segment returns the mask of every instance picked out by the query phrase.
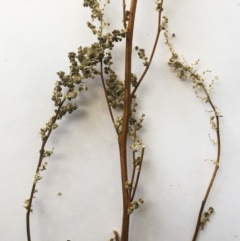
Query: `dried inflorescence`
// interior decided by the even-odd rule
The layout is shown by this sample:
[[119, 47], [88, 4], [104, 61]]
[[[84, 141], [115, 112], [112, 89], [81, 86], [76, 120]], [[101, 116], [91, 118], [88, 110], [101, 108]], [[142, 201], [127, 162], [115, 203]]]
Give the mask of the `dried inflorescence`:
[[128, 209], [128, 213], [131, 214], [134, 210], [139, 208], [139, 205], [144, 203], [144, 201], [141, 197], [138, 201], [131, 202], [129, 208]]
[[[30, 196], [25, 202], [24, 206], [27, 210], [27, 233], [28, 241], [31, 241], [30, 226], [30, 213], [33, 210], [32, 205], [37, 183], [42, 179], [41, 172], [46, 170], [48, 164], [44, 159], [52, 155], [52, 150], [45, 151], [46, 144], [51, 134], [58, 126], [61, 119], [68, 113], [70, 114], [77, 109], [77, 104], [73, 102], [83, 90], [87, 90], [86, 80], [95, 78], [100, 76], [102, 83], [112, 121], [114, 125], [119, 142], [122, 177], [124, 210], [123, 211], [123, 222], [121, 238], [115, 230], [113, 240], [120, 241], [128, 241], [128, 236], [129, 214], [139, 207], [143, 200], [134, 201], [134, 199], [138, 184], [143, 160], [145, 147], [142, 142], [137, 136], [137, 132], [142, 128], [142, 123], [144, 119], [144, 113], [139, 119], [136, 114], [136, 97], [135, 93], [148, 69], [154, 54], [158, 38], [161, 30], [160, 26], [163, 1], [156, 1], [158, 16], [158, 29], [156, 39], [150, 59], [146, 56], [144, 49], [139, 49], [138, 53], [139, 58], [143, 60], [143, 64], [146, 68], [140, 78], [138, 79], [137, 75], [131, 72], [131, 58], [130, 60], [131, 52], [134, 19], [136, 8], [136, 0], [132, 0], [131, 9], [127, 10], [125, 0], [123, 0], [123, 28], [104, 33], [105, 27], [111, 24], [104, 22], [104, 8], [111, 0], [107, 0], [104, 4], [97, 0], [84, 0], [83, 7], [90, 7], [92, 22], [87, 22], [88, 27], [96, 37], [96, 41], [88, 46], [79, 46], [77, 53], [71, 52], [68, 55], [70, 63], [70, 72], [67, 74], [61, 70], [57, 74], [59, 78], [56, 82], [53, 92], [52, 99], [56, 108], [55, 113], [40, 131], [40, 135], [42, 140], [38, 165], [34, 177], [33, 185]], [[125, 80], [120, 80], [113, 68], [113, 62], [112, 51], [116, 43], [121, 42], [125, 37], [129, 38], [126, 42], [126, 52], [128, 53], [126, 59]], [[127, 179], [128, 166], [126, 158], [127, 150], [126, 146], [129, 145], [127, 141], [128, 136], [132, 142], [129, 147], [132, 153], [132, 173], [131, 180]], [[115, 119], [113, 111], [118, 108], [122, 113]], [[136, 156], [139, 150], [141, 155]], [[94, 22], [96, 19], [98, 23]], [[131, 87], [133, 88], [132, 94]]]
[[91, 8], [91, 14], [92, 20], [96, 20], [100, 22], [98, 27], [88, 21], [87, 25], [92, 31], [94, 35], [97, 35], [97, 41], [88, 47], [79, 46], [77, 53], [71, 52], [68, 55], [70, 63], [70, 70], [69, 75], [62, 71], [57, 72], [59, 79], [56, 81], [52, 96], [52, 100], [57, 108], [54, 115], [48, 121], [45, 126], [40, 129], [40, 136], [42, 140], [42, 149], [41, 147], [38, 167], [34, 177], [33, 187], [29, 201], [29, 205], [25, 205], [25, 207], [29, 207], [28, 212], [30, 211], [30, 205], [32, 211], [32, 200], [35, 187], [38, 181], [42, 179], [41, 173], [39, 172], [46, 170], [47, 163], [42, 161], [45, 157], [49, 157], [52, 153], [52, 151], [45, 151], [44, 148], [48, 139], [54, 129], [55, 130], [58, 126], [57, 121], [62, 119], [62, 118], [66, 113], [70, 114], [77, 109], [77, 104], [71, 101], [77, 98], [81, 91], [88, 89], [87, 84], [83, 81], [87, 79], [92, 79], [102, 74], [102, 70], [97, 67], [99, 63], [104, 63], [105, 67], [105, 72], [108, 76], [105, 81], [109, 105], [115, 108], [123, 108], [123, 98], [124, 86], [123, 81], [118, 80], [114, 71], [112, 70], [111, 53], [105, 50], [110, 50], [114, 47], [113, 43], [121, 41], [126, 35], [126, 31], [122, 29], [120, 30], [114, 30], [109, 33], [103, 34], [104, 25], [105, 26], [110, 24], [103, 22], [103, 12], [105, 5], [111, 1], [109, 1], [101, 7], [100, 1], [94, 0], [85, 0], [82, 6]]
[[107, 52], [103, 60], [103, 64], [105, 65], [104, 70], [104, 72], [107, 76], [105, 80], [106, 88], [107, 99], [110, 106], [115, 109], [118, 108], [122, 109], [123, 108], [124, 92], [125, 88], [124, 87], [124, 82], [118, 79], [116, 74], [112, 67], [113, 62], [112, 61], [112, 57], [111, 52]]
[[[201, 99], [204, 102], [210, 104], [211, 110], [206, 112], [211, 113], [210, 119], [210, 123], [211, 127], [216, 134], [217, 141], [213, 140], [209, 133], [209, 138], [212, 143], [217, 146], [217, 154], [215, 159], [205, 159], [214, 162], [215, 167], [209, 184], [205, 195], [201, 205], [195, 230], [194, 235], [192, 240], [195, 241], [197, 237], [199, 228], [203, 229], [204, 226], [209, 219], [210, 214], [212, 214], [214, 210], [211, 206], [208, 211], [202, 214], [214, 181], [219, 167], [221, 146], [220, 137], [220, 129], [219, 118], [223, 116], [216, 110], [218, 108], [212, 103], [211, 95], [215, 81], [219, 79], [216, 75], [211, 81], [210, 84], [207, 84], [204, 78], [206, 73], [210, 73], [212, 71], [207, 70], [200, 74], [197, 71], [195, 66], [199, 64], [199, 60], [195, 61], [195, 63], [188, 65], [185, 59], [181, 60], [180, 61], [179, 56], [174, 50], [172, 45], [169, 40], [167, 27], [168, 19], [164, 17], [165, 21], [166, 22], [162, 24], [162, 28], [165, 29], [164, 36], [165, 34], [165, 41], [168, 46], [171, 53], [171, 56], [168, 62], [173, 72], [177, 73], [177, 75], [181, 80], [185, 80], [189, 81], [193, 83], [193, 88], [197, 98]], [[202, 95], [199, 94], [199, 91], [201, 91]]]
[[[215, 81], [219, 78], [216, 76], [212, 79], [210, 84], [207, 86], [206, 82], [204, 79], [205, 74], [212, 72], [208, 70], [206, 71], [205, 71], [201, 74], [198, 73], [195, 67], [198, 65], [200, 60], [195, 61], [192, 65], [188, 65], [185, 59], [181, 60], [179, 59], [179, 55], [175, 52], [172, 45], [169, 41], [167, 26], [166, 24], [165, 27], [166, 31], [164, 33], [166, 41], [166, 43], [168, 46], [170, 50], [172, 55], [169, 60], [168, 64], [170, 65], [172, 71], [177, 73], [177, 78], [178, 76], [181, 80], [185, 80], [192, 81], [193, 85], [193, 88], [197, 98], [201, 100], [206, 103], [210, 102], [210, 96], [212, 92]], [[217, 111], [216, 110], [216, 106], [211, 106], [214, 107], [209, 113], [213, 113], [214, 114], [210, 116], [210, 122], [212, 129], [216, 131], [218, 129], [217, 118], [223, 116]], [[203, 95], [199, 95], [199, 91], [203, 91]]]
[[145, 50], [142, 48], [140, 49], [138, 49], [138, 54], [139, 58], [143, 60], [143, 64], [144, 66], [148, 66], [149, 64], [148, 58], [147, 58], [145, 54]]
[[[195, 67], [200, 61], [196, 61], [193, 65], [188, 65], [184, 59], [180, 60], [178, 55], [173, 49], [172, 45], [169, 41], [167, 29], [168, 17], [161, 18], [163, 0], [156, 0], [156, 9], [158, 13], [158, 21], [157, 34], [151, 55], [147, 58], [144, 48], [135, 47], [142, 62], [145, 69], [140, 77], [133, 73], [131, 67], [131, 61], [134, 20], [137, 0], [132, 0], [130, 10], [126, 9], [125, 0], [122, 1], [123, 5], [123, 27], [109, 32], [105, 32], [105, 26], [111, 25], [103, 20], [105, 5], [111, 2], [108, 0], [104, 4], [97, 0], [84, 0], [83, 7], [90, 7], [92, 22], [87, 22], [88, 27], [96, 37], [96, 41], [88, 46], [79, 46], [77, 53], [71, 51], [68, 55], [70, 63], [70, 70], [68, 74], [62, 71], [56, 72], [59, 78], [56, 82], [53, 92], [52, 99], [55, 107], [54, 114], [40, 131], [40, 136], [42, 140], [38, 165], [35, 173], [31, 192], [29, 198], [25, 200], [24, 207], [27, 211], [27, 233], [28, 241], [31, 241], [29, 216], [33, 209], [32, 201], [37, 190], [36, 185], [42, 179], [41, 172], [46, 170], [48, 164], [44, 159], [53, 155], [53, 150], [45, 150], [45, 147], [51, 134], [58, 126], [61, 119], [68, 113], [70, 114], [77, 109], [77, 104], [73, 102], [79, 95], [84, 90], [88, 89], [86, 82], [89, 79], [101, 79], [110, 115], [115, 128], [119, 146], [120, 153], [123, 206], [123, 215], [122, 230], [121, 237], [115, 229], [114, 232], [114, 237], [109, 240], [114, 241], [128, 241], [129, 223], [130, 221], [129, 216], [145, 201], [141, 198], [136, 201], [135, 196], [139, 181], [145, 150], [145, 146], [138, 136], [139, 131], [142, 127], [145, 114], [143, 114], [139, 117], [137, 113], [137, 99], [136, 92], [150, 66], [157, 44], [161, 30], [165, 30], [165, 34], [166, 42], [172, 54], [169, 61], [172, 71], [176, 72], [178, 77], [183, 80], [189, 80], [193, 82], [193, 87], [198, 98], [211, 105], [212, 110], [208, 113], [211, 113], [210, 121], [212, 129], [217, 133], [217, 141], [214, 141], [209, 135], [209, 139], [218, 146], [218, 153], [217, 158], [213, 160], [215, 164], [215, 172], [200, 210], [203, 210], [218, 168], [219, 168], [220, 150], [219, 118], [221, 116], [212, 102], [210, 97], [216, 77], [212, 81], [207, 88], [204, 79], [204, 74], [210, 71], [206, 71], [201, 74], [197, 73]], [[126, 38], [125, 80], [121, 80], [114, 70], [114, 61], [112, 55], [112, 51], [117, 43], [121, 41]], [[193, 241], [195, 241], [199, 227], [203, 228], [214, 208], [210, 208], [202, 217], [202, 211], [199, 212], [199, 216]], [[128, 179], [129, 168], [128, 153], [130, 151], [132, 155], [132, 170], [131, 177]], [[121, 112], [116, 119], [113, 113], [117, 108]], [[204, 96], [199, 95], [198, 90], [202, 90]]]

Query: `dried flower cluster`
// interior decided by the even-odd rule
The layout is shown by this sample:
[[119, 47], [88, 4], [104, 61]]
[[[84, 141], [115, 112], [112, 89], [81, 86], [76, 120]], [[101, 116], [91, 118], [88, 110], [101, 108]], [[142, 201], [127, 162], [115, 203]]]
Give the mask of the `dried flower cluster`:
[[128, 209], [128, 213], [131, 214], [134, 210], [139, 208], [139, 205], [144, 203], [143, 199], [140, 198], [137, 203], [135, 200], [135, 202], [131, 202], [130, 205], [130, 207]]
[[[216, 77], [212, 81], [207, 88], [203, 77], [207, 70], [202, 75], [198, 74], [194, 67], [199, 61], [189, 66], [184, 59], [181, 61], [169, 41], [167, 27], [168, 21], [167, 17], [161, 17], [163, 9], [163, 0], [156, 0], [156, 8], [158, 15], [158, 21], [157, 32], [151, 55], [147, 57], [144, 48], [134, 47], [138, 52], [138, 56], [143, 62], [144, 69], [142, 75], [139, 77], [132, 72], [133, 29], [137, 4], [137, 0], [131, 0], [130, 8], [126, 10], [126, 5], [125, 0], [123, 0], [123, 25], [122, 29], [115, 29], [111, 32], [107, 32], [105, 26], [110, 26], [103, 19], [105, 6], [111, 2], [108, 0], [103, 5], [100, 0], [83, 0], [83, 7], [90, 7], [92, 21], [87, 23], [88, 27], [96, 37], [96, 41], [88, 46], [79, 46], [77, 53], [71, 52], [68, 55], [70, 63], [70, 70], [68, 74], [60, 71], [57, 74], [59, 78], [55, 84], [52, 97], [55, 107], [54, 114], [40, 131], [40, 136], [42, 141], [38, 163], [33, 182], [30, 197], [24, 201], [24, 206], [27, 211], [26, 217], [27, 229], [27, 240], [31, 241], [30, 222], [30, 214], [33, 210], [33, 199], [36, 192], [37, 192], [36, 185], [42, 178], [41, 172], [46, 170], [48, 164], [44, 159], [53, 155], [53, 149], [49, 150], [44, 149], [51, 134], [58, 126], [60, 121], [66, 113], [70, 114], [77, 109], [77, 104], [73, 102], [83, 90], [87, 90], [87, 79], [95, 79], [101, 80], [111, 119], [116, 131], [116, 136], [118, 140], [121, 172], [123, 211], [121, 235], [114, 229], [114, 237], [109, 240], [114, 241], [129, 241], [129, 231], [130, 215], [144, 203], [142, 198], [135, 199], [135, 195], [137, 190], [145, 152], [145, 146], [138, 136], [138, 134], [142, 127], [145, 114], [139, 115], [137, 112], [137, 98], [136, 93], [150, 66], [152, 61], [161, 31], [165, 30], [165, 38], [172, 55], [169, 61], [172, 71], [176, 72], [178, 77], [184, 80], [189, 80], [193, 82], [193, 87], [198, 98], [209, 104], [212, 107], [210, 120], [211, 126], [217, 135], [217, 141], [214, 141], [209, 134], [209, 139], [218, 147], [217, 157], [214, 161], [215, 167], [213, 175], [200, 209], [193, 240], [195, 241], [198, 233], [199, 227], [203, 227], [213, 212], [213, 208], [209, 208], [209, 210], [202, 215], [204, 207], [219, 166], [220, 154], [220, 143], [219, 120], [221, 116], [214, 106], [210, 97]], [[113, 68], [114, 62], [112, 55], [112, 51], [117, 43], [126, 39], [125, 74], [124, 80], [120, 80]], [[128, 176], [130, 168], [132, 171], [130, 178]], [[129, 163], [129, 151], [132, 157]], [[203, 96], [199, 95], [199, 91], [203, 92]]]
[[[167, 44], [172, 55], [171, 56], [168, 63], [170, 66], [172, 71], [176, 73], [178, 78], [182, 80], [191, 81], [193, 84], [193, 88], [197, 98], [198, 98], [204, 102], [210, 104], [211, 110], [206, 112], [211, 113], [210, 120], [211, 127], [216, 134], [217, 140], [212, 139], [209, 133], [209, 138], [212, 143], [217, 146], [217, 150], [216, 159], [206, 159], [214, 162], [215, 166], [210, 182], [203, 200], [200, 209], [197, 222], [196, 227], [193, 238], [193, 241], [195, 241], [197, 237], [200, 226], [203, 230], [203, 227], [209, 219], [210, 214], [212, 214], [214, 209], [211, 206], [208, 211], [203, 214], [203, 211], [216, 176], [217, 172], [219, 168], [221, 149], [220, 134], [220, 129], [219, 118], [223, 116], [216, 110], [218, 108], [212, 103], [211, 95], [215, 81], [219, 79], [216, 75], [208, 85], [208, 88], [204, 78], [204, 74], [212, 72], [208, 70], [200, 74], [199, 74], [195, 68], [199, 63], [199, 60], [195, 61], [196, 62], [189, 66], [183, 56], [183, 61], [179, 60], [179, 56], [174, 50], [172, 45], [169, 40], [167, 26], [168, 20], [165, 16], [165, 24], [163, 27], [165, 30], [164, 34], [165, 38], [165, 43]], [[203, 92], [203, 96], [199, 94], [199, 91]]]

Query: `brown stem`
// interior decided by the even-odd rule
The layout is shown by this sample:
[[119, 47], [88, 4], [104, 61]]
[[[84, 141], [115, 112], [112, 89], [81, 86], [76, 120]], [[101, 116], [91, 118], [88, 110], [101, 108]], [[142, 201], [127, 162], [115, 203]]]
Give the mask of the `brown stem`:
[[[111, 106], [109, 104], [107, 94], [104, 78], [103, 73], [103, 62], [101, 58], [100, 65], [100, 74], [103, 87], [105, 96], [106, 98], [107, 103], [109, 111], [113, 125], [115, 124], [115, 122], [112, 111]], [[101, 38], [102, 36], [104, 24], [103, 19], [103, 15], [101, 15], [100, 18], [100, 22], [101, 26], [100, 27], [101, 30], [100, 33]]]
[[[136, 159], [135, 151], [132, 151], [133, 166], [132, 173], [131, 181], [130, 184], [131, 182], [130, 197], [131, 197], [133, 189], [133, 184], [135, 175], [136, 169], [135, 163]], [[136, 139], [136, 128], [134, 125], [134, 132], [133, 143], [135, 143]]]
[[133, 168], [132, 172], [131, 183], [130, 195], [130, 197], [133, 189], [133, 184], [136, 170], [135, 161], [136, 157], [135, 159], [135, 153], [133, 150]]
[[143, 145], [142, 150], [141, 156], [139, 169], [137, 175], [137, 176], [134, 187], [133, 186], [133, 191], [130, 201], [131, 199], [131, 203], [133, 201], [137, 188], [140, 175], [142, 166], [143, 159], [144, 155], [145, 148]]
[[[29, 201], [28, 207], [26, 215], [26, 227], [27, 237], [27, 241], [31, 241], [31, 237], [30, 222], [30, 216], [32, 203], [34, 195], [36, 188], [36, 183], [33, 183], [30, 196]], [[39, 159], [37, 167], [35, 174], [35, 176], [38, 172], [40, 167], [41, 167], [43, 159], [44, 149], [47, 142], [52, 132], [52, 130], [49, 130], [48, 134], [47, 134], [45, 139], [42, 142], [41, 148], [40, 151]], [[60, 110], [66, 99], [65, 97], [60, 104], [57, 110], [56, 115], [56, 119], [58, 115], [60, 111]], [[56, 121], [55, 119], [54, 124]]]
[[197, 222], [194, 234], [192, 240], [192, 241], [196, 241], [199, 230], [201, 219], [205, 204], [206, 203], [210, 192], [216, 176], [217, 172], [219, 168], [220, 156], [221, 149], [220, 134], [219, 118], [216, 108], [213, 104], [209, 95], [204, 85], [201, 86], [205, 93], [208, 99], [208, 101], [212, 108], [215, 114], [216, 120], [217, 130], [216, 128], [217, 142], [218, 147], [217, 150], [217, 156], [216, 163], [211, 179], [206, 192], [204, 198], [202, 202], [198, 216]]
[[125, 64], [125, 88], [124, 99], [123, 118], [121, 131], [118, 137], [120, 154], [121, 170], [122, 187], [123, 201], [123, 217], [122, 222], [121, 241], [128, 241], [129, 225], [129, 215], [127, 211], [128, 207], [129, 207], [130, 199], [128, 191], [125, 187], [125, 185], [128, 179], [127, 168], [127, 148], [126, 150], [127, 143], [127, 139], [129, 123], [129, 118], [132, 98], [131, 97], [131, 73], [132, 51], [132, 47], [133, 35], [135, 15], [137, 3], [137, 0], [132, 0], [131, 3], [129, 21], [126, 36], [126, 41]]
[[156, 49], [159, 37], [161, 30], [161, 14], [163, 9], [162, 8], [163, 4], [163, 0], [161, 2], [161, 9], [159, 10], [158, 19], [158, 23], [157, 32], [153, 48], [151, 54], [150, 58], [149, 59], [149, 63], [146, 67], [144, 71], [138, 81], [136, 86], [134, 88], [132, 92], [132, 95], [133, 97], [136, 92], [143, 79], [147, 72], [150, 66]]
[[106, 99], [108, 107], [112, 122], [113, 122], [113, 124], [114, 126], [115, 122], [112, 111], [111, 106], [109, 104], [107, 94], [106, 88], [103, 75], [103, 66], [102, 59], [100, 63], [101, 75], [100, 73], [101, 78], [104, 91], [104, 92]]
[[125, 30], [127, 28], [126, 21], [126, 4], [125, 0], [123, 0], [123, 23]]
[[115, 230], [113, 230], [115, 238], [116, 241], [120, 241], [120, 238], [118, 232]]

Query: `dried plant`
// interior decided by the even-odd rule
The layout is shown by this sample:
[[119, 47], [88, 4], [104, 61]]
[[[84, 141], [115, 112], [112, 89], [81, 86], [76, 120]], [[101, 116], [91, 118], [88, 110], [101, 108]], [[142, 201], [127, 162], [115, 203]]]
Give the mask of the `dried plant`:
[[[217, 111], [217, 107], [214, 105], [210, 96], [212, 92], [215, 81], [219, 79], [216, 75], [212, 80], [211, 83], [207, 85], [206, 81], [204, 80], [205, 74], [211, 72], [210, 70], [204, 71], [200, 75], [195, 68], [198, 64], [199, 60], [191, 65], [187, 64], [185, 59], [179, 61], [179, 56], [174, 50], [172, 45], [169, 40], [167, 29], [164, 34], [165, 35], [166, 43], [170, 50], [172, 55], [168, 63], [171, 67], [172, 71], [177, 73], [177, 76], [182, 80], [192, 81], [193, 85], [192, 87], [194, 90], [197, 98], [206, 103], [208, 103], [211, 109], [209, 112], [211, 114], [210, 119], [211, 128], [215, 131], [217, 140], [213, 140], [209, 133], [209, 138], [212, 143], [217, 146], [217, 150], [216, 159], [210, 159], [215, 165], [215, 167], [209, 184], [205, 195], [202, 201], [198, 216], [196, 227], [192, 241], [196, 241], [198, 233], [200, 227], [203, 229], [204, 226], [209, 219], [210, 214], [215, 210], [211, 207], [203, 215], [203, 211], [206, 203], [214, 181], [219, 167], [221, 147], [220, 134], [220, 129], [219, 118], [223, 116]], [[202, 92], [202, 95], [199, 93]]]
[[[206, 202], [219, 167], [220, 155], [220, 134], [219, 119], [220, 115], [212, 101], [210, 96], [216, 77], [208, 87], [204, 80], [204, 76], [207, 71], [202, 74], [198, 74], [195, 69], [198, 61], [192, 65], [188, 65], [184, 59], [180, 61], [178, 55], [173, 49], [168, 37], [167, 27], [168, 17], [161, 17], [163, 9], [163, 0], [156, 0], [156, 8], [158, 15], [157, 19], [158, 23], [155, 40], [150, 57], [147, 57], [143, 48], [135, 47], [142, 62], [144, 67], [144, 71], [140, 77], [132, 72], [132, 61], [133, 35], [135, 15], [137, 4], [137, 0], [131, 0], [130, 8], [127, 10], [125, 0], [122, 1], [123, 15], [123, 25], [122, 29], [116, 29], [111, 32], [105, 31], [105, 26], [109, 25], [104, 19], [104, 9], [106, 5], [110, 3], [110, 0], [103, 4], [97, 0], [84, 0], [83, 6], [90, 8], [92, 21], [87, 23], [88, 26], [96, 37], [96, 41], [90, 45], [85, 47], [80, 46], [77, 53], [71, 52], [68, 55], [70, 62], [70, 73], [67, 74], [61, 71], [57, 73], [59, 78], [55, 85], [52, 98], [55, 106], [55, 113], [40, 131], [40, 135], [42, 142], [40, 150], [39, 159], [34, 177], [30, 195], [25, 201], [24, 207], [27, 209], [26, 218], [27, 240], [31, 241], [30, 218], [34, 203], [33, 199], [37, 194], [37, 184], [42, 178], [42, 172], [47, 169], [47, 163], [46, 158], [50, 157], [53, 153], [53, 148], [46, 151], [46, 145], [52, 133], [58, 126], [59, 121], [68, 113], [70, 114], [77, 109], [77, 105], [73, 102], [81, 92], [87, 90], [87, 80], [99, 77], [102, 83], [110, 116], [116, 132], [116, 138], [118, 138], [121, 173], [122, 197], [123, 206], [122, 227], [120, 233], [114, 229], [113, 236], [110, 240], [123, 241], [129, 241], [129, 233], [130, 215], [144, 203], [143, 198], [135, 199], [135, 196], [138, 186], [144, 158], [145, 146], [143, 141], [138, 138], [138, 134], [142, 126], [145, 114], [137, 115], [137, 98], [136, 93], [150, 66], [155, 52], [161, 31], [165, 31], [166, 42], [170, 50], [172, 55], [169, 61], [172, 71], [176, 72], [179, 78], [193, 82], [193, 87], [198, 98], [210, 105], [211, 109], [209, 112], [211, 114], [210, 121], [212, 127], [216, 133], [217, 137], [216, 141], [209, 136], [210, 140], [217, 146], [217, 157], [213, 161], [215, 165], [215, 169], [201, 206], [198, 217], [195, 231], [192, 241], [196, 240], [199, 229], [204, 227], [214, 209], [211, 207], [204, 213], [204, 207]], [[112, 50], [114, 49], [116, 44], [125, 39], [126, 43], [125, 48], [125, 72], [124, 81], [119, 79], [113, 68]], [[130, 149], [132, 159], [131, 167], [127, 156]], [[131, 177], [128, 176], [128, 170], [132, 170]], [[201, 91], [204, 95], [199, 95]]]

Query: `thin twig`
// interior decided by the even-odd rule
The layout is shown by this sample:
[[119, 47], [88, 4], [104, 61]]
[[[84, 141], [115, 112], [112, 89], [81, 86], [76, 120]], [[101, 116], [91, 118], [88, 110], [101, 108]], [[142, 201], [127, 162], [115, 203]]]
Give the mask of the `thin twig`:
[[217, 144], [217, 156], [216, 163], [211, 179], [207, 189], [206, 193], [202, 202], [198, 216], [197, 222], [194, 234], [192, 240], [192, 241], [196, 241], [200, 226], [201, 219], [205, 204], [206, 203], [210, 192], [216, 176], [217, 172], [219, 168], [220, 156], [221, 151], [220, 132], [219, 117], [215, 107], [211, 100], [211, 99], [204, 85], [202, 84], [201, 86], [207, 96], [209, 104], [210, 104], [215, 114], [216, 120], [216, 126]]
[[145, 149], [145, 145], [144, 147], [143, 145], [142, 150], [140, 162], [140, 164], [136, 179], [135, 184], [133, 190], [133, 192], [131, 198], [131, 202], [133, 201], [137, 188], [140, 175], [143, 161], [144, 153]]
[[163, 0], [161, 2], [161, 9], [159, 10], [158, 19], [158, 23], [157, 32], [153, 48], [151, 54], [150, 59], [149, 57], [149, 62], [141, 76], [137, 82], [137, 84], [134, 88], [131, 95], [132, 95], [133, 97], [136, 92], [143, 79], [147, 72], [150, 66], [156, 49], [161, 30], [160, 25], [161, 27], [161, 14], [163, 9], [162, 8], [163, 4]]
[[133, 184], [136, 170], [135, 161], [135, 152], [133, 151], [132, 155], [133, 153], [133, 168], [132, 172], [131, 183], [130, 196], [133, 194], [131, 194], [133, 189]]
[[[26, 222], [27, 240], [30, 241], [31, 241], [31, 237], [30, 222], [30, 218], [31, 208], [36, 186], [36, 183], [33, 183], [30, 196], [29, 201], [28, 207], [26, 215]], [[37, 167], [35, 174], [35, 176], [38, 172], [40, 167], [41, 167], [43, 159], [44, 149], [47, 142], [52, 132], [52, 128], [48, 133], [45, 138], [42, 142], [41, 148], [40, 151], [39, 159]], [[57, 119], [58, 113], [59, 115], [60, 110], [66, 99], [66, 97], [64, 97], [64, 98], [60, 104], [57, 110], [56, 115], [56, 120], [52, 123], [55, 123]]]
[[[115, 123], [115, 122], [112, 111], [110, 104], [109, 106], [109, 102], [108, 100], [106, 88], [103, 74], [103, 66], [102, 59], [100, 63], [100, 67], [101, 71], [100, 69], [101, 75], [100, 73], [101, 78], [104, 91], [104, 92], [106, 99], [108, 107], [112, 122], [113, 122], [113, 126]], [[116, 131], [116, 128], [115, 129]]]
[[[115, 122], [112, 111], [111, 107], [108, 100], [107, 94], [106, 87], [103, 74], [103, 62], [101, 58], [100, 65], [100, 74], [103, 87], [105, 96], [106, 98], [107, 103], [109, 111], [113, 125], [115, 124]], [[103, 16], [102, 14], [100, 20], [101, 28], [100, 26], [101, 32], [100, 30], [100, 35], [102, 38], [104, 24], [103, 20]], [[115, 127], [116, 133], [117, 131]]]
[[120, 238], [118, 232], [115, 230], [113, 230], [115, 238], [116, 241], [120, 241]]
[[123, 23], [125, 30], [127, 28], [126, 21], [126, 4], [125, 0], [123, 0], [123, 4], [122, 2], [123, 6]]
[[[132, 152], [133, 164], [132, 175], [131, 179], [131, 183], [130, 196], [131, 197], [133, 189], [133, 185], [136, 169], [135, 162], [136, 158], [135, 151]], [[137, 142], [136, 141], [136, 128], [134, 125], [134, 132], [133, 143]]]

